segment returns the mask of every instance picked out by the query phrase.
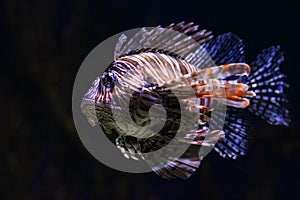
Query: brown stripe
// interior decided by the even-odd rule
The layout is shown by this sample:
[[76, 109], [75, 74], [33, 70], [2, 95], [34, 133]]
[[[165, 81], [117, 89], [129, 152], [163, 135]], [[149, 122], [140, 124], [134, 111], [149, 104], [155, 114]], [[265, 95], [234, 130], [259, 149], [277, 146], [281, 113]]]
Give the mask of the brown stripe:
[[185, 67], [182, 63], [181, 61], [177, 61], [180, 67], [181, 73], [184, 75], [188, 73], [187, 69]]

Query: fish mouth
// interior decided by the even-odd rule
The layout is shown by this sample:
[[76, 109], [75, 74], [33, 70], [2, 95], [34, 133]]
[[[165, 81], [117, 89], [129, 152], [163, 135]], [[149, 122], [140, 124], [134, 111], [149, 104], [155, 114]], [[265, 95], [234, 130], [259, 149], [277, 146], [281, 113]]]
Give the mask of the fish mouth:
[[86, 116], [87, 120], [90, 125], [94, 126], [99, 124], [98, 121], [97, 112], [99, 112], [99, 107], [102, 108], [100, 107], [104, 106], [99, 104], [93, 100], [87, 99], [83, 99], [81, 103], [81, 109], [82, 113]]

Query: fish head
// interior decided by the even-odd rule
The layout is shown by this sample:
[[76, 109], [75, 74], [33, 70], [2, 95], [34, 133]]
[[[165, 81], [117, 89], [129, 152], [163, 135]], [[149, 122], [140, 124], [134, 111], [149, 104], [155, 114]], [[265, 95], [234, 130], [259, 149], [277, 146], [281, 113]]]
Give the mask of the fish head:
[[96, 78], [92, 85], [84, 96], [81, 103], [81, 109], [82, 113], [86, 116], [88, 123], [93, 126], [100, 124], [102, 126], [107, 126], [113, 122], [113, 118], [112, 113], [110, 106], [112, 102], [112, 95], [113, 91], [116, 81], [116, 79], [113, 73], [109, 71], [105, 71], [102, 75]]

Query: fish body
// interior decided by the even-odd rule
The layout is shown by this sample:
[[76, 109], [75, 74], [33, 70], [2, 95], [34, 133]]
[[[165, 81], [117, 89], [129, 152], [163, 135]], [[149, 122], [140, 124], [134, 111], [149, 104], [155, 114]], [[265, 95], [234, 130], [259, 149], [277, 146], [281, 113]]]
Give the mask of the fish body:
[[[261, 52], [251, 66], [245, 63], [243, 45], [241, 40], [232, 33], [224, 34], [213, 39], [210, 31], [200, 30], [192, 23], [187, 24], [183, 23], [172, 24], [163, 29], [159, 27], [148, 34], [144, 29], [139, 32], [126, 44], [123, 35], [116, 46], [115, 59], [106, 69], [103, 74], [94, 81], [92, 86], [83, 98], [81, 108], [91, 125], [100, 125], [106, 134], [115, 136], [112, 140], [121, 151], [125, 157], [135, 159], [144, 159], [157, 174], [165, 178], [179, 177], [185, 179], [189, 177], [199, 166], [201, 161], [205, 155], [201, 155], [201, 147], [213, 148], [223, 157], [235, 158], [246, 153], [248, 146], [247, 132], [250, 122], [243, 112], [246, 111], [259, 116], [271, 124], [278, 125], [289, 125], [290, 121], [289, 111], [285, 108], [287, 101], [282, 90], [288, 88], [285, 77], [280, 71], [279, 64], [284, 59], [279, 47], [272, 47]], [[176, 150], [181, 143], [189, 145], [181, 155], [175, 158], [168, 157], [167, 162], [161, 165], [159, 158], [151, 159], [146, 158], [146, 153], [158, 151], [169, 144], [171, 150]], [[167, 29], [186, 35], [188, 39], [179, 37], [176, 33], [167, 40], [160, 38], [160, 34]], [[140, 44], [153, 41], [159, 42], [160, 46], [153, 48], [143, 48]], [[215, 122], [224, 117], [224, 127], [213, 130], [212, 127], [218, 122]], [[190, 123], [183, 136], [175, 137], [181, 127]], [[149, 113], [153, 107], [160, 105], [155, 111], [156, 117], [151, 117]], [[227, 106], [226, 115], [218, 110], [219, 105]], [[173, 139], [178, 141], [177, 145], [172, 144]], [[201, 48], [196, 47], [190, 40], [196, 43]], [[217, 113], [215, 118], [211, 117], [213, 112]], [[189, 120], [184, 121], [182, 116], [186, 116]], [[138, 45], [133, 43], [134, 39], [138, 41]]]

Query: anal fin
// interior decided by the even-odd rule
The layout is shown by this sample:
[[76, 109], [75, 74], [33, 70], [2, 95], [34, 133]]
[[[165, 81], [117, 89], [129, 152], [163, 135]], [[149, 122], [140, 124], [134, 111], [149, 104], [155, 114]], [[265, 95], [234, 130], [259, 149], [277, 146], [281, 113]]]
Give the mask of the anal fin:
[[239, 109], [234, 107], [227, 107], [227, 110], [226, 117], [224, 125], [223, 130], [225, 133], [225, 137], [223, 141], [218, 141], [220, 142], [216, 143], [214, 149], [223, 157], [229, 157], [235, 159], [239, 156], [244, 156], [249, 147], [248, 140], [247, 130], [251, 129], [250, 128], [249, 123], [249, 116], [246, 111], [246, 110]]

